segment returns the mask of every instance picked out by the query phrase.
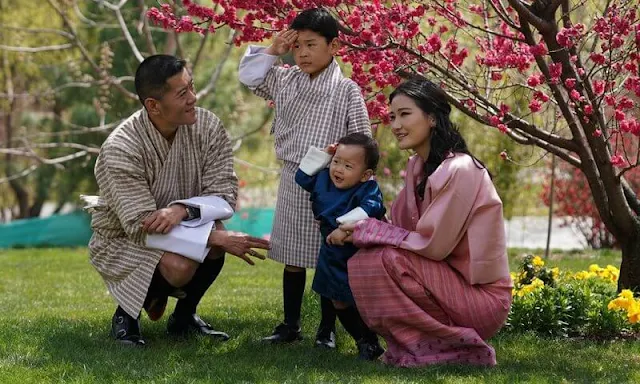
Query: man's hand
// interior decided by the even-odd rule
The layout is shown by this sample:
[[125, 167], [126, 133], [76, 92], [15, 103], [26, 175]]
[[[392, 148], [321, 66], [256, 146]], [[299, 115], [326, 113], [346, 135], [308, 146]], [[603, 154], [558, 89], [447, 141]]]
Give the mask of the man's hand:
[[285, 54], [289, 52], [292, 46], [296, 41], [299, 33], [295, 30], [286, 30], [279, 33], [275, 36], [271, 45], [266, 49], [265, 53], [272, 55], [280, 56]]
[[148, 233], [160, 233], [167, 234], [173, 227], [181, 222], [187, 215], [187, 213], [184, 205], [176, 204], [170, 207], [161, 209], [154, 212], [142, 221], [142, 231]]
[[270, 249], [270, 241], [250, 236], [244, 233], [217, 229], [212, 231], [209, 237], [208, 245], [222, 248], [226, 252], [236, 256], [240, 258], [249, 264], [254, 266], [254, 261], [249, 256], [264, 260], [265, 256], [257, 252], [252, 248], [265, 249]]
[[328, 235], [326, 240], [328, 244], [335, 245], [344, 245], [344, 241], [348, 236], [348, 234], [344, 231], [339, 228], [337, 228]]

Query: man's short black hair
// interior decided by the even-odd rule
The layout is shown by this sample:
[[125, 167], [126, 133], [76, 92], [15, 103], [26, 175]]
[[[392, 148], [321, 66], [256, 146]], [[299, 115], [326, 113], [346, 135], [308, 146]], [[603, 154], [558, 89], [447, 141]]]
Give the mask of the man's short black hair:
[[171, 77], [183, 71], [186, 66], [186, 61], [170, 55], [160, 54], [147, 57], [137, 68], [135, 76], [135, 89], [140, 101], [144, 106], [144, 100], [150, 97], [156, 99], [161, 99], [167, 89], [167, 80]]
[[338, 23], [334, 17], [324, 8], [314, 8], [305, 10], [298, 14], [291, 24], [290, 28], [298, 31], [305, 30], [310, 30], [322, 36], [326, 39], [327, 43], [331, 43], [334, 39], [338, 37]]
[[369, 136], [362, 133], [353, 133], [338, 139], [338, 144], [360, 146], [365, 150], [365, 160], [366, 168], [369, 169], [376, 170], [379, 161], [380, 155], [378, 145], [375, 139]]

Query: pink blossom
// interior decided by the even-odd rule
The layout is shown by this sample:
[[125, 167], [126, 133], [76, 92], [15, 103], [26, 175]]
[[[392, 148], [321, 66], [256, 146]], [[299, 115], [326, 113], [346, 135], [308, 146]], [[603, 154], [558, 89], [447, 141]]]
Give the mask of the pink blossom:
[[617, 167], [621, 168], [625, 166], [626, 164], [626, 163], [622, 157], [623, 156], [617, 155], [613, 155], [610, 159], [611, 164], [615, 167]]
[[384, 167], [383, 172], [383, 173], [385, 176], [389, 176], [391, 175], [391, 171], [388, 167]]
[[576, 79], [574, 78], [567, 78], [564, 83], [566, 87], [566, 88], [570, 89], [574, 88], [576, 83]]
[[542, 106], [541, 102], [535, 99], [534, 99], [530, 101], [529, 105], [529, 109], [534, 113], [540, 111]]
[[501, 153], [500, 151], [500, 157], [503, 159], [501, 160], [506, 160], [508, 159], [508, 155], [506, 151], [502, 151]]
[[505, 133], [509, 130], [508, 129], [506, 125], [504, 124], [498, 124], [498, 126], [497, 127], [500, 132]]
[[599, 137], [602, 136], [602, 131], [600, 129], [596, 129], [593, 133], [592, 135], [595, 137]]

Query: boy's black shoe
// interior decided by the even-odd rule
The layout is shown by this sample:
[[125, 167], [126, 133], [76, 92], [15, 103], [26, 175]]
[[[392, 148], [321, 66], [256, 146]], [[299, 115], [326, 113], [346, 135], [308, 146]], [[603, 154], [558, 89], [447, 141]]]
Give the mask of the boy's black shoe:
[[229, 340], [229, 335], [224, 332], [214, 330], [211, 325], [202, 320], [197, 314], [195, 314], [184, 316], [178, 316], [174, 313], [168, 318], [167, 325], [167, 331], [170, 335], [184, 337], [191, 333], [193, 333], [212, 337], [224, 341]]
[[330, 349], [336, 349], [336, 338], [335, 331], [330, 328], [319, 328], [316, 335], [315, 346]]
[[377, 339], [375, 340], [367, 340], [361, 339], [357, 344], [359, 352], [358, 359], [372, 361], [377, 360], [385, 351], [380, 345]]
[[266, 337], [262, 339], [265, 342], [276, 343], [289, 343], [301, 340], [303, 339], [300, 327], [291, 327], [284, 323], [280, 323], [275, 329], [272, 335]]
[[119, 307], [118, 307], [112, 318], [111, 335], [116, 341], [122, 344], [136, 346], [144, 346], [145, 342], [141, 337], [139, 318], [135, 319], [129, 315]]

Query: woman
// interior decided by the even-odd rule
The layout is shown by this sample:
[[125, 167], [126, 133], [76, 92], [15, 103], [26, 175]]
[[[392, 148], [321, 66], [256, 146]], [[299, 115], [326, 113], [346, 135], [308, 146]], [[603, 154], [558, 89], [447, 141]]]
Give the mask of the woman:
[[509, 273], [501, 201], [483, 164], [470, 154], [465, 142], [449, 119], [451, 108], [440, 88], [427, 80], [409, 80], [398, 87], [390, 96], [390, 114], [392, 130], [398, 141], [399, 148], [413, 150], [416, 155], [410, 158], [406, 171], [405, 186], [396, 198], [391, 211], [392, 224], [372, 218], [340, 227], [351, 234], [345, 241], [351, 241], [360, 249], [348, 264], [349, 281], [358, 308], [366, 324], [386, 340], [388, 348], [382, 359], [387, 363], [399, 366], [416, 366], [441, 363], [496, 365], [495, 350], [485, 342], [502, 327], [510, 309], [512, 284]]

